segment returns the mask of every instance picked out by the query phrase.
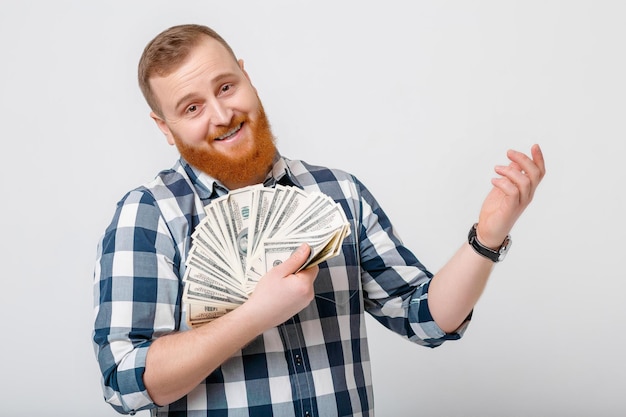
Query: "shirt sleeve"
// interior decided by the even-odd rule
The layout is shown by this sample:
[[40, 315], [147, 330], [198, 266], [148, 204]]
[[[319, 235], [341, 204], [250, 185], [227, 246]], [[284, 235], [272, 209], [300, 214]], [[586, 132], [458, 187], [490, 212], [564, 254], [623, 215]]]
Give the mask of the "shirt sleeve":
[[361, 215], [359, 238], [365, 309], [378, 321], [393, 331], [420, 345], [431, 347], [436, 347], [448, 340], [457, 340], [462, 336], [469, 323], [471, 314], [454, 333], [446, 333], [437, 325], [432, 316], [428, 304], [428, 290], [433, 274], [426, 269], [412, 252], [405, 247], [386, 214], [366, 187], [357, 180], [360, 195]]
[[136, 190], [129, 193], [119, 202], [113, 219], [99, 243], [94, 278], [94, 294], [95, 316], [93, 339], [95, 352], [101, 369], [104, 398], [116, 411], [126, 414], [133, 414], [139, 410], [157, 407], [148, 394], [143, 382], [147, 350], [155, 338], [176, 330], [180, 316], [178, 300], [180, 296], [179, 257], [172, 237], [153, 197], [147, 190]]

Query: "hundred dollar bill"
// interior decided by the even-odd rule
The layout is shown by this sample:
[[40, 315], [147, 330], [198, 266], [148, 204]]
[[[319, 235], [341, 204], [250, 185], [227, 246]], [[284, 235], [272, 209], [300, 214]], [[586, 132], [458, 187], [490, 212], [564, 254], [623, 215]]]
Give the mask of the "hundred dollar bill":
[[224, 295], [243, 302], [248, 298], [243, 294], [241, 292], [241, 288], [232, 284], [232, 283], [218, 275], [205, 272], [199, 268], [194, 267], [192, 262], [192, 266], [186, 269], [184, 277], [184, 280], [188, 282], [192, 282], [206, 287]]
[[243, 273], [239, 256], [235, 247], [235, 238], [234, 233], [230, 224], [229, 212], [224, 203], [224, 199], [222, 199], [212, 207], [211, 211], [212, 215], [209, 219], [211, 227], [214, 227], [217, 233], [223, 241], [224, 251], [224, 255], [227, 259], [233, 270], [237, 271], [237, 276], [241, 276]]
[[253, 201], [251, 206], [250, 227], [249, 225], [248, 242], [249, 246], [248, 251], [249, 258], [257, 249], [258, 244], [262, 241], [262, 229], [271, 207], [273, 199], [274, 201], [275, 190], [271, 188], [261, 187], [257, 191], [253, 197]]
[[[237, 273], [238, 269], [233, 269], [231, 261], [226, 257], [224, 252], [219, 245], [215, 245], [209, 237], [200, 228], [199, 233], [196, 233], [192, 236], [194, 244], [188, 255], [186, 262], [186, 266], [198, 258], [202, 261], [210, 264], [211, 265], [215, 264], [219, 269], [223, 269], [229, 272], [234, 277]], [[198, 251], [201, 255], [196, 255]]]
[[186, 266], [196, 268], [208, 274], [219, 276], [223, 280], [230, 283], [235, 286], [240, 285], [241, 281], [240, 276], [237, 271], [230, 269], [230, 265], [218, 262], [217, 262], [215, 257], [213, 257], [202, 248], [198, 246], [193, 246], [189, 252], [188, 258], [186, 262]]
[[324, 210], [326, 210], [330, 207], [331, 203], [324, 195], [318, 193], [309, 197], [307, 204], [297, 217], [291, 218], [289, 222], [283, 225], [281, 229], [276, 232], [282, 235], [288, 235], [293, 234], [293, 231], [302, 226], [311, 219], [315, 219], [315, 216], [322, 214]]
[[341, 228], [347, 221], [343, 212], [339, 206], [328, 202], [328, 203], [317, 207], [315, 210], [307, 214], [298, 224], [294, 224], [292, 228], [284, 233], [296, 234], [299, 233], [305, 233], [309, 231], [319, 230], [326, 227], [337, 228]]
[[245, 270], [249, 243], [249, 229], [251, 208], [254, 198], [256, 187], [246, 187], [235, 191], [228, 194], [227, 200], [232, 229], [234, 234], [235, 246], [243, 270]]
[[202, 285], [188, 281], [185, 285], [185, 289], [183, 297], [183, 302], [192, 303], [195, 301], [199, 301], [205, 304], [231, 308], [236, 308], [243, 303], [239, 300], [228, 296], [223, 293], [216, 291]]
[[267, 245], [264, 250], [264, 254], [263, 258], [264, 266], [265, 270], [268, 271], [274, 267], [282, 263], [289, 258], [294, 251], [301, 245], [297, 243], [291, 243], [293, 244], [273, 245]]
[[282, 232], [288, 229], [289, 225], [298, 221], [310, 205], [315, 200], [315, 196], [311, 196], [298, 188], [293, 187], [290, 194], [286, 198], [286, 204], [283, 205], [282, 212], [277, 216], [275, 221], [272, 226], [272, 231], [268, 236], [270, 239], [277, 235], [283, 234]]
[[[307, 243], [310, 247], [310, 255], [299, 270], [305, 269], [324, 261], [337, 252], [337, 244], [340, 244], [341, 239], [344, 234], [343, 230], [325, 230], [315, 233], [311, 233], [304, 235], [295, 235], [283, 240], [274, 240], [265, 242], [264, 247], [263, 262], [266, 266], [270, 264], [270, 260], [266, 259], [269, 255], [272, 263], [278, 259], [278, 254], [286, 255], [287, 257], [281, 259], [283, 262], [294, 251], [290, 248], [297, 248], [303, 243]], [[292, 251], [287, 254], [290, 249]]]
[[257, 226], [257, 230], [254, 239], [254, 245], [252, 253], [256, 252], [259, 248], [260, 242], [264, 241], [269, 233], [271, 232], [271, 224], [273, 223], [274, 217], [278, 215], [278, 209], [286, 192], [286, 187], [282, 186], [277, 186], [272, 193], [273, 195], [268, 207], [266, 214], [262, 220], [262, 224]]
[[193, 304], [187, 304], [187, 320], [188, 324], [192, 327], [197, 327], [197, 326], [211, 321], [224, 315], [233, 310], [232, 308], [216, 307], [200, 303], [195, 303]]
[[199, 244], [206, 247], [211, 247], [223, 254], [227, 251], [227, 247], [224, 241], [224, 238], [221, 232], [208, 217], [203, 222], [198, 225], [191, 236], [195, 244]]

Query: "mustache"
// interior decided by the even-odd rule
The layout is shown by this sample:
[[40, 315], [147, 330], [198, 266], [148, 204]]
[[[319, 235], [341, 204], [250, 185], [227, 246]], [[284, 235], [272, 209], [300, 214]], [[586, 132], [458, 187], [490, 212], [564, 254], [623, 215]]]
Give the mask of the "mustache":
[[228, 126], [220, 127], [213, 131], [209, 133], [205, 139], [210, 142], [211, 142], [224, 135], [237, 128], [248, 121], [248, 119], [245, 115], [241, 115], [233, 118], [230, 122]]

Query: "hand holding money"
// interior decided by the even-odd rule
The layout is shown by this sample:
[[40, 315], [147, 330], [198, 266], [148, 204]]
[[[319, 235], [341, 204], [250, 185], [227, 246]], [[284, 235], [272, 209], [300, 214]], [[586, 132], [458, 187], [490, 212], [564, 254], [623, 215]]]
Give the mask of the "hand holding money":
[[248, 305], [255, 304], [253, 308], [258, 312], [253, 316], [260, 320], [265, 320], [265, 328], [274, 327], [284, 322], [307, 306], [313, 300], [314, 294], [313, 284], [317, 275], [319, 268], [314, 266], [302, 270], [302, 266], [310, 254], [310, 247], [306, 244], [302, 244], [289, 258], [266, 273], [258, 283], [254, 291], [249, 298]]
[[186, 262], [185, 285], [183, 300], [187, 305], [188, 322], [193, 327], [210, 321], [235, 309], [247, 300], [262, 277], [276, 266], [284, 262], [305, 242], [310, 248], [309, 256], [298, 270], [309, 268], [337, 255], [344, 239], [350, 232], [349, 224], [340, 205], [322, 193], [307, 193], [295, 187], [278, 186], [269, 188], [257, 185], [236, 190], [214, 201], [205, 208], [206, 216], [192, 234], [193, 242]]

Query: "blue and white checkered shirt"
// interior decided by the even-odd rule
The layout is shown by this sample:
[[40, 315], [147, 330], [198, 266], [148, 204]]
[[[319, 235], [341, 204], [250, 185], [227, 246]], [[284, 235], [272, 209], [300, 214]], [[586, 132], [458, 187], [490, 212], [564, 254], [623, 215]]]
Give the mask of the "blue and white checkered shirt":
[[460, 338], [469, 321], [453, 334], [446, 334], [435, 323], [429, 311], [427, 293], [432, 275], [402, 243], [384, 212], [366, 188], [353, 176], [342, 171], [319, 167], [277, 156], [273, 169], [265, 183], [269, 187], [277, 183], [325, 193], [341, 204], [351, 225], [351, 233], [344, 241], [340, 255], [321, 264], [315, 284], [315, 299], [310, 305], [286, 322], [267, 331], [225, 362], [189, 394], [174, 403], [160, 407], [151, 400], [142, 381], [147, 351], [155, 339], [168, 333], [187, 330], [185, 309], [181, 304], [185, 260], [191, 245], [191, 234], [205, 214], [203, 207], [228, 191], [212, 178], [196, 170], [181, 159], [172, 169], [161, 172], [153, 181], [126, 194], [118, 204], [115, 214], [98, 247], [94, 286], [95, 320], [93, 340], [102, 375], [104, 397], [119, 413], [132, 413], [150, 408], [153, 416], [373, 416], [372, 387], [364, 310], [387, 327], [420, 345], [435, 347], [446, 341]]

